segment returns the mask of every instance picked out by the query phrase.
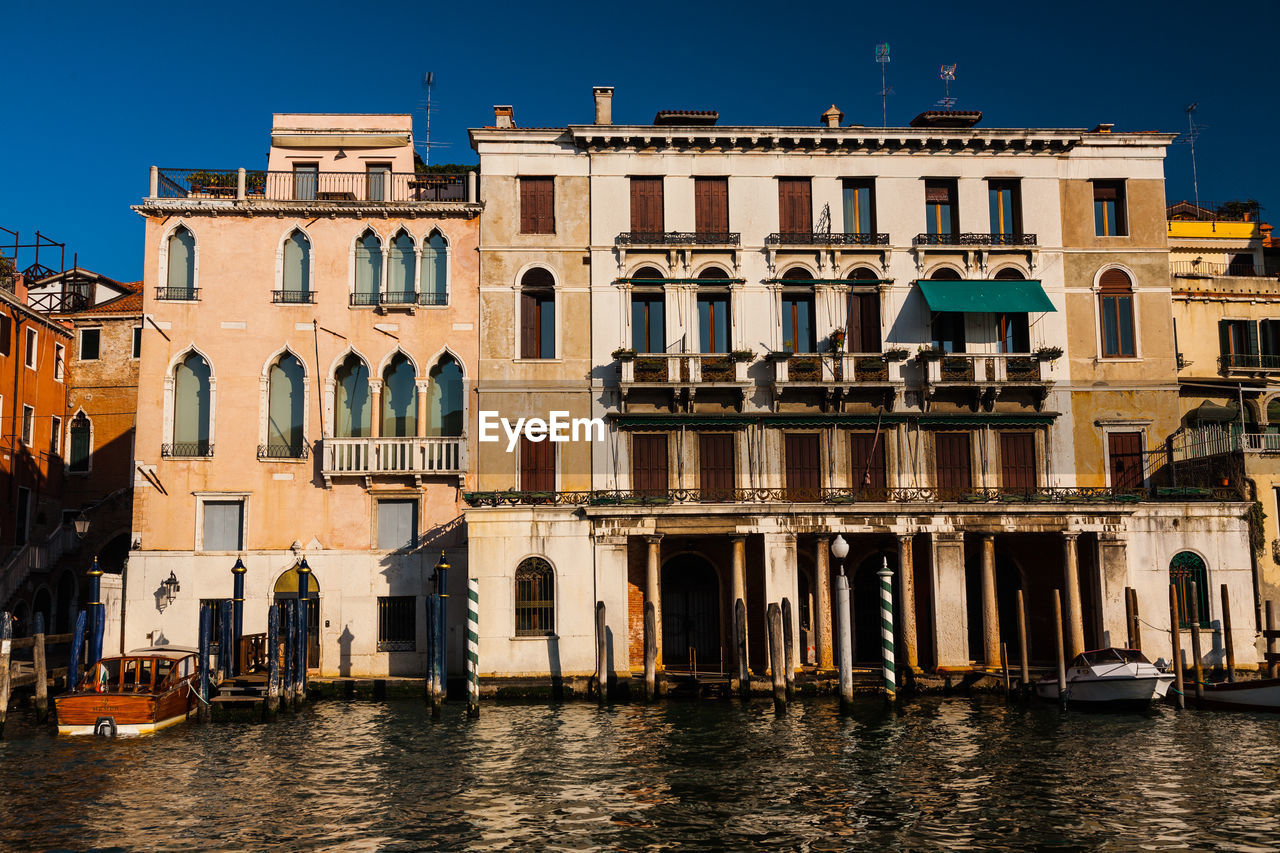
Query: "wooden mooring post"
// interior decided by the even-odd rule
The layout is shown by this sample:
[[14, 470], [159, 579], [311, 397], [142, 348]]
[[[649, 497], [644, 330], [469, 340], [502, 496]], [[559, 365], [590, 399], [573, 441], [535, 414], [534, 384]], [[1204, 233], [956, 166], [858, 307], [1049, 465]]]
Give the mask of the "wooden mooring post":
[[1131, 626], [1131, 630], [1130, 647], [1135, 650], [1142, 651], [1142, 637], [1140, 611], [1137, 596], [1136, 589], [1129, 587], [1128, 596], [1129, 594], [1131, 617], [1132, 621]]
[[1198, 702], [1203, 699], [1203, 686], [1204, 682], [1200, 628], [1200, 617], [1197, 585], [1193, 580], [1189, 585], [1191, 625], [1192, 653], [1193, 659], [1192, 666], [1195, 683], [1195, 694]]
[[1000, 661], [1003, 678], [1003, 687], [1006, 698], [1011, 694], [1010, 678], [1007, 654], [1007, 643], [1002, 642], [1000, 649]]
[[793, 625], [792, 605], [789, 599], [784, 597], [781, 603], [781, 611], [783, 627], [783, 643], [785, 659], [784, 663], [785, 685], [788, 699], [793, 698], [795, 693], [794, 642], [792, 631]]
[[285, 602], [284, 614], [285, 622], [285, 664], [284, 668], [285, 676], [281, 688], [281, 697], [282, 705], [286, 708], [293, 708], [295, 704], [294, 685], [297, 662], [297, 645], [296, 638], [297, 634], [296, 601], [290, 599]]
[[780, 712], [785, 711], [787, 699], [785, 677], [784, 647], [781, 609], [778, 603], [769, 603], [767, 613], [768, 621], [770, 665], [775, 709]]
[[1063, 631], [1062, 594], [1060, 589], [1054, 589], [1054, 598], [1055, 633], [1057, 652], [1057, 670], [1058, 690], [1060, 706], [1065, 709], [1068, 698], [1064, 641]]
[[1170, 618], [1171, 622], [1170, 631], [1171, 636], [1172, 662], [1175, 678], [1174, 688], [1176, 696], [1176, 702], [1179, 709], [1185, 708], [1185, 688], [1183, 675], [1184, 667], [1181, 645], [1180, 612], [1177, 585], [1170, 584]]
[[656, 669], [657, 654], [656, 627], [656, 609], [654, 601], [646, 601], [644, 605], [644, 681], [645, 697], [647, 701], [653, 701], [657, 696]]
[[43, 612], [38, 611], [34, 614], [33, 637], [34, 699], [37, 722], [43, 723], [48, 719], [48, 674], [46, 650], [46, 640], [44, 618]]
[[[746, 608], [743, 598], [739, 598], [735, 601], [734, 616], [734, 628], [735, 650], [740, 698], [744, 700], [748, 699], [750, 694], [750, 674], [747, 657]], [[646, 621], [650, 618], [650, 611], [646, 609]], [[646, 645], [646, 662], [648, 659], [648, 649]], [[647, 628], [646, 638], [650, 635]]]
[[84, 651], [86, 626], [86, 614], [84, 610], [80, 610], [77, 614], [73, 632], [73, 636], [69, 654], [66, 687], [67, 692], [73, 692], [79, 688], [81, 659]]
[[599, 704], [604, 704], [608, 698], [607, 632], [606, 604], [602, 601], [598, 601], [595, 610], [596, 646], [596, 677], [597, 697]]
[[6, 611], [0, 611], [0, 738], [3, 738], [11, 687], [11, 679], [10, 662], [12, 643], [12, 618], [10, 613]]
[[1265, 605], [1265, 640], [1267, 673], [1269, 678], [1275, 678], [1280, 667], [1280, 656], [1278, 656], [1275, 648], [1277, 639], [1280, 638], [1276, 629], [1271, 600], [1266, 600]]
[[1030, 685], [1028, 646], [1024, 597], [1023, 591], [1020, 587], [1017, 591], [1017, 617], [1019, 636], [1020, 666], [1020, 690], [1024, 699], [1028, 697]]
[[280, 655], [279, 632], [279, 609], [274, 606], [268, 606], [268, 629], [267, 633], [268, 657], [267, 697], [264, 707], [264, 712], [267, 719], [274, 719], [278, 714], [280, 702]]
[[1220, 590], [1222, 609], [1222, 629], [1226, 659], [1227, 681], [1233, 684], [1236, 680], [1236, 662], [1232, 632], [1232, 626], [1228, 588], [1226, 584], [1222, 584]]

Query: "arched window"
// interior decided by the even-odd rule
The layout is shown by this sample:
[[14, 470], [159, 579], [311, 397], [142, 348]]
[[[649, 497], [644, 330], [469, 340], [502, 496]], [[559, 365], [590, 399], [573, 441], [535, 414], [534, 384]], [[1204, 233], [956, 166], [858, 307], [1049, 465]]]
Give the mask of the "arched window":
[[[1280, 433], [1280, 397], [1273, 397], [1267, 404], [1266, 410], [1267, 424], [1265, 432], [1269, 434], [1275, 434]], [[1266, 449], [1280, 449], [1280, 447], [1273, 447], [1275, 440], [1269, 440]]]
[[[1029, 322], [1027, 312], [997, 312], [995, 316], [997, 337], [1000, 343], [1000, 353], [1030, 353]], [[1022, 281], [1026, 278], [1017, 268], [1007, 267], [998, 271], [993, 278], [998, 281]]]
[[358, 240], [355, 249], [355, 291], [352, 297], [352, 305], [377, 305], [381, 289], [383, 257], [381, 241], [373, 230], [368, 230]]
[[168, 238], [167, 280], [165, 298], [176, 299], [193, 299], [195, 295], [195, 239], [193, 233], [184, 226], [179, 226]]
[[[933, 312], [931, 323], [934, 345], [946, 352], [957, 353], [964, 353], [966, 349], [965, 330], [965, 314], [958, 312]], [[930, 279], [940, 281], [961, 281], [961, 275], [953, 269], [944, 267], [936, 270], [931, 274]]]
[[421, 302], [425, 305], [446, 305], [448, 300], [447, 244], [443, 236], [437, 231], [433, 231], [427, 239], [423, 248], [421, 268]]
[[352, 353], [344, 360], [335, 373], [335, 437], [369, 437], [371, 429], [371, 405], [368, 367], [362, 359]]
[[665, 293], [661, 280], [665, 277], [654, 267], [643, 267], [631, 276], [633, 282], [631, 299], [632, 317], [632, 348], [639, 353], [661, 353], [666, 351], [665, 328]]
[[304, 385], [305, 370], [299, 359], [291, 353], [285, 353], [269, 368], [268, 387], [267, 442], [264, 452], [267, 458], [302, 458], [306, 452], [305, 439], [303, 433], [305, 396]]
[[383, 301], [395, 304], [411, 304], [416, 302], [415, 281], [415, 260], [414, 242], [406, 232], [400, 231], [392, 240], [389, 259], [389, 268], [387, 292]]
[[1119, 269], [1111, 269], [1104, 272], [1099, 279], [1099, 314], [1102, 327], [1102, 357], [1107, 358], [1136, 357], [1134, 326], [1132, 283], [1128, 275]]
[[847, 276], [850, 286], [848, 309], [847, 347], [849, 352], [871, 354], [882, 352], [879, 282], [879, 275], [869, 267], [856, 267]]
[[1208, 627], [1210, 620], [1207, 568], [1203, 559], [1193, 552], [1183, 551], [1175, 555], [1170, 562], [1170, 581], [1177, 587], [1180, 625], [1183, 629], [1193, 627], [1192, 585], [1195, 585], [1194, 600], [1198, 609], [1200, 627]]
[[554, 634], [555, 627], [554, 616], [554, 573], [550, 564], [544, 559], [537, 557], [529, 557], [522, 561], [517, 568], [515, 578], [516, 583], [515, 608], [516, 636], [542, 636]]
[[89, 419], [82, 410], [75, 416], [69, 427], [69, 458], [68, 462], [69, 470], [74, 473], [85, 473], [90, 470], [91, 450], [91, 424]]
[[723, 270], [712, 267], [699, 274], [699, 290], [697, 298], [699, 329], [699, 347], [701, 353], [729, 353], [731, 321], [730, 295], [727, 285], [728, 275]]
[[198, 353], [192, 351], [175, 367], [172, 446], [170, 455], [178, 457], [199, 457], [212, 455], [212, 446], [210, 442], [211, 370], [206, 360]]
[[429, 373], [430, 383], [429, 398], [427, 403], [428, 421], [426, 434], [430, 436], [461, 436], [463, 432], [463, 377], [461, 367], [453, 357], [445, 355], [438, 361]]
[[288, 303], [305, 303], [310, 301], [311, 263], [311, 244], [306, 235], [296, 228], [285, 240], [283, 248], [282, 288], [280, 301]]
[[815, 299], [811, 273], [801, 268], [793, 268], [786, 271], [782, 277], [783, 286], [782, 301], [782, 344], [784, 352], [797, 353], [812, 353], [816, 351], [816, 336], [814, 322]]
[[399, 437], [415, 436], [417, 427], [417, 402], [416, 379], [413, 365], [403, 353], [397, 353], [383, 372], [381, 435]]
[[550, 272], [543, 268], [532, 268], [522, 276], [520, 298], [521, 343], [520, 347], [521, 359], [550, 359], [555, 357], [555, 300], [554, 279]]

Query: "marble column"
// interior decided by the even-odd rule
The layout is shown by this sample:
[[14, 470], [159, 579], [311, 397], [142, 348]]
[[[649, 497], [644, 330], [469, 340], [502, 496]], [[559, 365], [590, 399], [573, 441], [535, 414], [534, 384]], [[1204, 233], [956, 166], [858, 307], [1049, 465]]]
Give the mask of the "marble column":
[[982, 601], [984, 662], [987, 668], [998, 667], [1000, 659], [1000, 635], [996, 583], [994, 535], [985, 533], [982, 537], [981, 586]]
[[419, 381], [415, 383], [416, 393], [416, 427], [415, 436], [420, 437], [427, 437], [427, 409], [429, 397], [430, 383], [426, 381]]
[[370, 394], [370, 436], [378, 437], [381, 431], [382, 417], [382, 388], [383, 384], [381, 380], [369, 380]]
[[1085, 652], [1082, 607], [1080, 591], [1077, 540], [1079, 535], [1078, 531], [1064, 531], [1065, 570], [1064, 579], [1067, 616], [1068, 663], [1078, 655]]
[[[1098, 550], [1099, 582], [1098, 599], [1101, 603], [1101, 615], [1104, 645], [1114, 647], [1124, 646], [1128, 639], [1127, 613], [1125, 603], [1125, 587], [1129, 585], [1129, 577], [1126, 541], [1120, 533], [1104, 533], [1098, 535]], [[1140, 607], [1144, 604], [1148, 607], [1153, 607], [1151, 603], [1143, 602]]]
[[644, 536], [648, 546], [645, 597], [645, 604], [653, 603], [655, 615], [655, 642], [657, 667], [658, 671], [663, 671], [662, 614], [660, 569], [661, 561], [661, 547], [662, 533]]
[[932, 601], [936, 656], [938, 667], [967, 667], [970, 663], [968, 644], [968, 621], [964, 553], [964, 538], [962, 533], [937, 533], [932, 535], [934, 556]]
[[[733, 655], [735, 664], [739, 663], [736, 659], [739, 646], [737, 635], [736, 602], [741, 599], [746, 607], [745, 593], [745, 550], [746, 534], [730, 534], [730, 539], [732, 547], [732, 575], [731, 580], [732, 600], [729, 612], [732, 628], [730, 633], [733, 638]], [[747, 644], [747, 638], [743, 637], [741, 644], [744, 648]]]
[[902, 640], [902, 661], [913, 672], [919, 671], [918, 656], [918, 647], [914, 585], [914, 569], [913, 534], [898, 534], [898, 563], [899, 567], [898, 590], [900, 598], [899, 622]]
[[817, 665], [819, 670], [833, 670], [835, 665], [834, 660], [832, 618], [832, 600], [829, 540], [826, 536], [821, 536], [817, 539], [815, 555], [816, 623], [818, 652]]

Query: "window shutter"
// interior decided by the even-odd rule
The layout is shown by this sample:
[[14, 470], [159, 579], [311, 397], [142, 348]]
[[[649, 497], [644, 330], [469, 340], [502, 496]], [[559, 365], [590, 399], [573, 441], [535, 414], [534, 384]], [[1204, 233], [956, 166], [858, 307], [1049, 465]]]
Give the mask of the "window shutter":
[[633, 490], [646, 495], [658, 495], [665, 494], [668, 488], [668, 442], [666, 434], [656, 435], [634, 434], [632, 438], [632, 462]]
[[661, 233], [664, 229], [663, 200], [663, 179], [659, 177], [633, 177], [630, 182], [631, 190], [631, 228], [632, 232]]
[[780, 208], [780, 232], [785, 233], [812, 233], [812, 206], [809, 179], [784, 178], [779, 180]]
[[554, 217], [554, 190], [553, 179], [549, 178], [538, 179], [539, 191], [539, 233], [551, 234], [555, 232]]
[[550, 492], [555, 490], [555, 446], [548, 440], [534, 442], [522, 436], [520, 444], [521, 489], [525, 491]]
[[1035, 447], [1034, 433], [1018, 432], [1001, 432], [1000, 437], [1001, 469], [1001, 483], [1004, 488], [1028, 492], [1034, 489], [1036, 484]]
[[1112, 268], [1106, 271], [1099, 277], [1099, 291], [1105, 293], [1130, 293], [1132, 289], [1132, 284], [1127, 274], [1121, 270]]
[[1250, 321], [1245, 323], [1247, 335], [1247, 347], [1246, 352], [1248, 355], [1255, 356], [1259, 354], [1258, 324], [1254, 322]]
[[972, 488], [972, 477], [970, 459], [970, 437], [968, 433], [941, 433], [935, 433], [935, 457], [937, 486], [944, 498], [953, 497], [957, 494]]
[[699, 233], [724, 233], [729, 230], [727, 201], [727, 178], [695, 178], [695, 230]]
[[814, 433], [787, 434], [785, 438], [786, 484], [788, 500], [801, 501], [813, 501], [818, 499], [821, 486], [821, 472], [819, 435]]
[[732, 498], [734, 484], [733, 453], [734, 438], [732, 434], [717, 433], [699, 435], [700, 488], [704, 500], [727, 500]]
[[1229, 320], [1220, 320], [1218, 324], [1220, 348], [1220, 355], [1227, 356], [1231, 354], [1230, 329]]
[[851, 462], [852, 466], [850, 482], [853, 489], [876, 494], [885, 490], [887, 482], [884, 447], [884, 435], [871, 432], [850, 432], [850, 440]]
[[537, 233], [537, 202], [535, 198], [535, 183], [532, 179], [522, 178], [520, 182], [520, 212], [521, 218], [520, 229], [521, 233]]
[[520, 332], [521, 336], [520, 351], [520, 358], [540, 358], [538, 331], [538, 301], [534, 293], [528, 290], [523, 290], [520, 295], [520, 309], [521, 313]]

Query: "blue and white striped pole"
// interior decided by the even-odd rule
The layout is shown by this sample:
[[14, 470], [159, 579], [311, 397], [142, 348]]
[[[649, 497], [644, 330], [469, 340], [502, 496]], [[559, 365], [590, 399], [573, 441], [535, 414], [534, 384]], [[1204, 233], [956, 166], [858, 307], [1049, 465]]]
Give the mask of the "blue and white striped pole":
[[896, 693], [896, 681], [894, 657], [894, 638], [892, 572], [887, 565], [887, 556], [882, 562], [882, 569], [877, 573], [880, 580], [880, 596], [883, 672], [885, 693], [888, 700], [894, 700]]
[[478, 659], [478, 611], [479, 589], [478, 578], [468, 578], [466, 642], [466, 667], [468, 716], [476, 718], [479, 714]]

